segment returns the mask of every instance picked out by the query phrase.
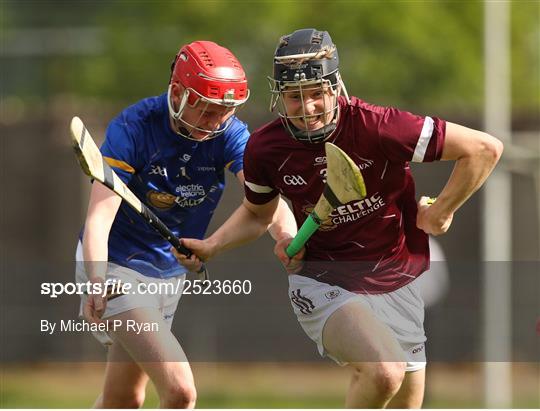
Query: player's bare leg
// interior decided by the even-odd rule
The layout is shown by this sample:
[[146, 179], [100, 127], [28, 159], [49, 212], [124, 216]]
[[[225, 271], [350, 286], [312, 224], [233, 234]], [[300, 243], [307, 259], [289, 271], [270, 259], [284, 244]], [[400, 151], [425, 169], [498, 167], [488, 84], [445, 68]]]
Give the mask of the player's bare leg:
[[425, 367], [424, 369], [406, 373], [402, 384], [397, 394], [392, 399], [388, 405], [388, 408], [399, 409], [399, 408], [408, 409], [418, 409], [422, 407], [425, 385]]
[[338, 360], [348, 364], [353, 370], [353, 374], [346, 399], [346, 406], [350, 408], [385, 408], [392, 398], [399, 390], [405, 375], [405, 359], [401, 348], [389, 329], [374, 316], [371, 311], [358, 301], [352, 301], [345, 304], [333, 313], [327, 321], [323, 330], [323, 344], [328, 353]]
[[180, 345], [163, 320], [161, 312], [154, 308], [137, 308], [112, 317], [108, 320], [122, 320], [124, 325], [128, 319], [135, 320], [138, 324], [147, 323], [157, 323], [159, 328], [159, 332], [143, 332], [137, 334], [122, 327], [112, 334], [115, 342], [120, 343], [129, 355], [137, 362], [140, 367], [150, 378], [154, 384], [160, 399], [160, 408], [194, 408], [196, 400], [196, 393], [193, 376], [185, 355]]
[[103, 391], [94, 404], [93, 408], [141, 408], [144, 402], [148, 377], [144, 371], [129, 356], [125, 351], [120, 344], [116, 343], [109, 348]]

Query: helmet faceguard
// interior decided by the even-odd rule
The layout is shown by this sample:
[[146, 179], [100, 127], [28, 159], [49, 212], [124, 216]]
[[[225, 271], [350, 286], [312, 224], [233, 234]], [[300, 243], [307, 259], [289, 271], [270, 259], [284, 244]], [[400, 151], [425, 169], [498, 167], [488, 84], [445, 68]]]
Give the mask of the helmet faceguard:
[[[249, 91], [245, 73], [240, 63], [232, 53], [227, 49], [209, 41], [197, 41], [182, 47], [171, 65], [171, 77], [169, 85], [167, 98], [170, 115], [173, 121], [177, 134], [192, 140], [201, 141], [216, 137], [225, 131], [232, 121], [232, 115], [237, 108], [246, 102], [249, 96]], [[214, 105], [231, 109], [230, 116], [222, 123], [210, 129], [205, 124], [205, 116], [210, 105]], [[186, 118], [186, 108], [193, 109], [197, 108], [197, 114], [189, 116], [190, 120]], [[192, 137], [194, 131], [207, 135], [201, 139]], [[177, 105], [174, 101], [173, 92], [178, 99]]]
[[[274, 56], [274, 76], [269, 78], [272, 95], [270, 107], [272, 112], [278, 106], [278, 114], [281, 118], [284, 125], [295, 139], [314, 143], [327, 140], [336, 128], [339, 112], [338, 96], [342, 93], [348, 98], [346, 90], [339, 73], [339, 60], [336, 48], [327, 32], [313, 29], [302, 29], [281, 38]], [[329, 104], [326, 104], [327, 98], [323, 98], [323, 108], [321, 112], [306, 114], [303, 98], [305, 91], [310, 92], [320, 91], [320, 95], [330, 94], [331, 98]], [[287, 113], [285, 99], [286, 93], [297, 93], [301, 100], [302, 110], [300, 114], [292, 115]], [[323, 118], [323, 126], [315, 130], [309, 130], [308, 121], [314, 118]], [[300, 128], [295, 126], [292, 122], [298, 123], [303, 122], [305, 127]]]

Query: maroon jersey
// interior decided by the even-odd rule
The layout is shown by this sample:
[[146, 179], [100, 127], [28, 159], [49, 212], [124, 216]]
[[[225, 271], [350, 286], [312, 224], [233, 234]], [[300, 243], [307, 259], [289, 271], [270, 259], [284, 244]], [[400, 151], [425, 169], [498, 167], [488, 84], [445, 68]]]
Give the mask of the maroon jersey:
[[[426, 162], [440, 159], [443, 147], [446, 123], [440, 119], [420, 116], [390, 108], [374, 106], [354, 97], [348, 102], [340, 96], [340, 115], [336, 130], [329, 140], [346, 152], [359, 167], [365, 180], [368, 195], [364, 200], [351, 202], [336, 209], [306, 244], [306, 263], [301, 274], [358, 293], [385, 293], [398, 289], [414, 279], [429, 267], [428, 235], [416, 227], [416, 212], [415, 188], [409, 165], [409, 161]], [[278, 118], [254, 132], [249, 139], [244, 155], [245, 195], [253, 204], [265, 204], [279, 194], [291, 200], [296, 221], [299, 227], [313, 209], [324, 188], [326, 171], [324, 144], [300, 142], [293, 139]]]

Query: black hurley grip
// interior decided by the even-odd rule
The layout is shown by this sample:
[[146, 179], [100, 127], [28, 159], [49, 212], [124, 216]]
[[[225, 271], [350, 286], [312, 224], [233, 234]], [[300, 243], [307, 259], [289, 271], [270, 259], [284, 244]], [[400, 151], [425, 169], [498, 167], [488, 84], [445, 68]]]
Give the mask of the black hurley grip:
[[[160, 219], [147, 207], [141, 202], [141, 213], [143, 217], [146, 221], [158, 231], [164, 238], [168, 240], [171, 245], [179, 252], [183, 254], [188, 258], [193, 254], [191, 250], [182, 245], [180, 241]], [[203, 264], [198, 272], [199, 278], [204, 281], [209, 280], [209, 276], [208, 272], [204, 263]]]
[[142, 209], [142, 215], [148, 223], [154, 227], [164, 238], [168, 240], [171, 245], [179, 252], [185, 255], [189, 258], [192, 254], [191, 250], [182, 245], [180, 241], [160, 219], [147, 207], [141, 203]]
[[102, 159], [104, 175], [104, 184], [112, 190], [115, 191], [114, 182], [114, 172], [110, 166], [103, 157]]
[[342, 204], [330, 187], [327, 183], [324, 188], [323, 194], [326, 199], [328, 202], [334, 209], [342, 205]]

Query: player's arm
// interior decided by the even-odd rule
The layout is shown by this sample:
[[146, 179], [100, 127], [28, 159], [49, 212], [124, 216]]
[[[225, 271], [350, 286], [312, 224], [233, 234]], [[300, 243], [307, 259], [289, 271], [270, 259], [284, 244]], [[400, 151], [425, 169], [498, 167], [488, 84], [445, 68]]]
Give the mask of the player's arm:
[[[242, 203], [222, 226], [209, 237], [204, 240], [190, 239], [182, 239], [182, 243], [193, 251], [191, 258], [187, 259], [172, 248], [172, 250], [179, 262], [187, 266], [197, 268], [200, 260], [207, 261], [222, 252], [256, 240], [268, 230], [277, 243], [284, 242], [289, 243], [296, 233], [297, 227], [293, 215], [285, 201], [277, 194], [273, 199], [261, 205], [252, 203], [245, 198]], [[243, 187], [245, 181], [243, 171], [238, 171], [237, 176]], [[299, 254], [298, 259], [302, 258], [304, 254]]]
[[[279, 201], [279, 196], [275, 196], [270, 202], [261, 205], [253, 204], [244, 198], [243, 202], [220, 228], [205, 240], [189, 239], [182, 239], [182, 243], [187, 247], [191, 249], [195, 255], [205, 262], [222, 252], [255, 240], [264, 234], [272, 223], [274, 215], [278, 207]], [[184, 259], [180, 254], [173, 250], [173, 252], [181, 263]]]
[[122, 200], [118, 195], [103, 185], [98, 183], [94, 183], [91, 190], [88, 209], [85, 223], [85, 227], [83, 239], [83, 253], [85, 261], [88, 265], [89, 270], [88, 275], [90, 279], [96, 277], [105, 278], [104, 264], [89, 264], [93, 262], [106, 262], [108, 259], [108, 238], [111, 227]]
[[[268, 227], [268, 231], [274, 240], [278, 241], [285, 238], [292, 238], [296, 235], [297, 229], [296, 222], [292, 213], [287, 203], [278, 195], [279, 202], [273, 216], [271, 224]], [[237, 173], [238, 182], [244, 187], [245, 178], [242, 170]]]
[[[103, 185], [98, 183], [93, 183], [91, 191], [83, 238], [83, 252], [87, 276], [91, 282], [104, 282], [106, 273], [108, 256], [108, 238], [111, 227], [122, 200], [120, 197]], [[106, 301], [102, 297], [102, 295], [90, 294], [84, 309], [84, 314], [86, 319], [93, 322], [98, 321], [105, 309]]]
[[[204, 240], [190, 239], [182, 239], [184, 245], [189, 248], [199, 257], [205, 262], [222, 252], [239, 246], [255, 240], [264, 234], [272, 224], [277, 230], [273, 233], [280, 235], [282, 239], [291, 239], [296, 231], [296, 223], [287, 219], [291, 225], [281, 224], [274, 223], [279, 216], [278, 209], [282, 201], [278, 195], [266, 203], [262, 204], [255, 204], [244, 198], [242, 203], [222, 226], [208, 238]], [[178, 253], [173, 251], [179, 260], [181, 257]]]
[[455, 166], [449, 180], [433, 205], [427, 206], [427, 197], [422, 197], [419, 203], [419, 208], [417, 218], [417, 226], [429, 234], [439, 235], [447, 231], [452, 221], [453, 215], [472, 194], [477, 191], [493, 170], [503, 151], [503, 144], [497, 139], [489, 134], [452, 123], [447, 122], [445, 140], [441, 160], [455, 160]]

